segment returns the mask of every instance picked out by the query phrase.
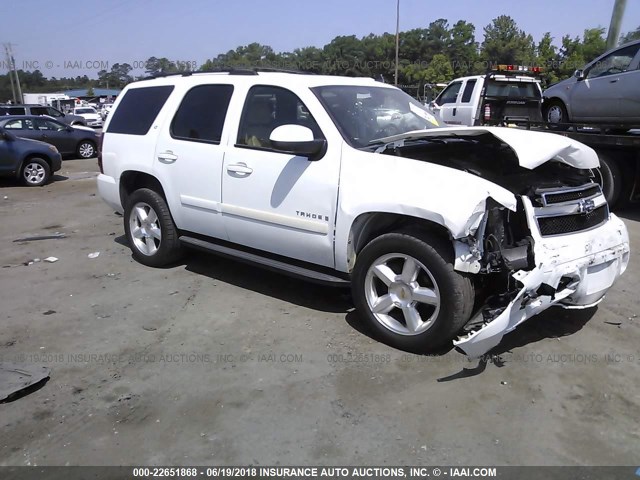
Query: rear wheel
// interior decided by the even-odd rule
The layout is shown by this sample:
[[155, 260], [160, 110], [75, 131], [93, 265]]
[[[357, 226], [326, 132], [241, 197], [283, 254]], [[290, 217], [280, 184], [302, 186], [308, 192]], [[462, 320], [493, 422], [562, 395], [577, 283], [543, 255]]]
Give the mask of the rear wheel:
[[51, 174], [51, 170], [49, 165], [43, 158], [31, 158], [24, 162], [21, 173], [21, 177], [24, 184], [28, 186], [40, 186], [44, 185], [49, 181]]
[[126, 204], [124, 219], [125, 232], [134, 257], [137, 261], [148, 266], [159, 267], [175, 263], [182, 255], [183, 251], [178, 236], [178, 232], [166, 203], [162, 196], [153, 190], [144, 188], [137, 190], [131, 194]]
[[436, 236], [425, 233], [409, 232], [397, 232], [383, 235], [370, 242], [358, 255], [353, 275], [352, 289], [355, 305], [359, 313], [385, 343], [403, 350], [421, 352], [437, 348], [452, 340], [470, 317], [474, 301], [474, 290], [469, 278], [453, 270], [451, 248]]
[[94, 157], [96, 153], [96, 149], [95, 144], [91, 141], [87, 140], [83, 140], [78, 144], [77, 151], [77, 155], [81, 158], [86, 159]]

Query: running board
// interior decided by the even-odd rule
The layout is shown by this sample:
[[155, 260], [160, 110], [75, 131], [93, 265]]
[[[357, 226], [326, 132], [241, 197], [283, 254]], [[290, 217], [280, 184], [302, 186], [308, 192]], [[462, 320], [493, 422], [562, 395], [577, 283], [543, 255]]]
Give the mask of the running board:
[[346, 287], [350, 286], [350, 280], [328, 273], [322, 272], [301, 266], [288, 263], [279, 260], [210, 242], [205, 240], [188, 236], [179, 236], [181, 242], [189, 246], [208, 252], [235, 259], [246, 263], [258, 265], [271, 270], [290, 276], [303, 279], [320, 284], [339, 287]]

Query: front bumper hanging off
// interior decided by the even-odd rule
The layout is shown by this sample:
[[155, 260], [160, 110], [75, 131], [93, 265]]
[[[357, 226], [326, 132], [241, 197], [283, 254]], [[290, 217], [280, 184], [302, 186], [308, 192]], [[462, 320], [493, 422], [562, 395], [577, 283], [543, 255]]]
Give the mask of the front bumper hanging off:
[[[526, 320], [552, 306], [558, 306], [566, 308], [586, 308], [597, 304], [617, 279], [626, 269], [629, 259], [629, 239], [627, 230], [623, 222], [612, 213], [610, 219], [600, 227], [587, 231], [566, 236], [539, 238], [534, 249], [536, 266], [530, 271], [519, 270], [513, 273], [512, 277], [517, 283], [519, 289], [512, 299], [497, 316], [484, 322], [481, 327], [455, 340], [454, 345], [462, 350], [470, 358], [478, 358], [500, 343], [504, 335]], [[468, 324], [482, 324], [483, 313], [482, 308]]]

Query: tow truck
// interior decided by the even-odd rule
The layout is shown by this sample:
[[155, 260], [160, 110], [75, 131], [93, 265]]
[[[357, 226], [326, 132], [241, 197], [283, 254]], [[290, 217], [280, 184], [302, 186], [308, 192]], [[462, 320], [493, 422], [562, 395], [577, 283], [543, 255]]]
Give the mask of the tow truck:
[[600, 162], [600, 167], [593, 170], [593, 175], [602, 188], [610, 207], [621, 207], [630, 202], [640, 201], [640, 132], [616, 133], [615, 125], [599, 125], [574, 123], [565, 125], [566, 130], [554, 129], [544, 122], [542, 114], [543, 98], [539, 75], [544, 70], [540, 67], [531, 67], [516, 65], [499, 65], [486, 74], [458, 78], [451, 81], [435, 100], [430, 103], [430, 107], [443, 122], [450, 125], [483, 126], [504, 126], [547, 131], [579, 141], [595, 150]]

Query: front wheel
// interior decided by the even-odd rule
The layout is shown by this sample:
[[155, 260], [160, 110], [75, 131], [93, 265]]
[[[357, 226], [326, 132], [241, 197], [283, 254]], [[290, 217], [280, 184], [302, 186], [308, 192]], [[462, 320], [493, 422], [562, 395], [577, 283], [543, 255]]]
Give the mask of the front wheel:
[[452, 248], [433, 234], [410, 232], [396, 232], [380, 236], [365, 246], [358, 256], [354, 270], [352, 287], [355, 306], [359, 313], [386, 344], [403, 350], [421, 352], [435, 349], [451, 341], [469, 319], [474, 303], [474, 290], [469, 278], [453, 270]]
[[49, 181], [51, 174], [51, 170], [49, 164], [44, 159], [38, 158], [32, 158], [25, 161], [22, 168], [21, 176], [24, 184], [28, 186], [43, 186]]
[[554, 100], [544, 107], [544, 117], [550, 129], [559, 130], [567, 130], [569, 126], [563, 125], [569, 122], [568, 113], [564, 104], [558, 100]]
[[178, 236], [178, 232], [166, 203], [162, 196], [153, 190], [144, 188], [133, 192], [127, 202], [124, 217], [125, 232], [134, 257], [138, 261], [143, 264], [154, 267], [165, 266], [176, 262], [182, 255], [182, 249]]

